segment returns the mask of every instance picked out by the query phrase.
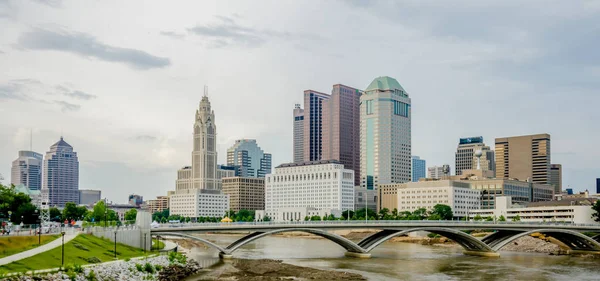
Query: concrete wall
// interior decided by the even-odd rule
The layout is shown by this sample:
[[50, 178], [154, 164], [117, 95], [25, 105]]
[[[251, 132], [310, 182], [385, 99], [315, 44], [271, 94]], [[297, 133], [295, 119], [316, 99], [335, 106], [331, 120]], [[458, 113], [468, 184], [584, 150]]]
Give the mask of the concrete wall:
[[151, 237], [150, 232], [151, 214], [147, 212], [138, 211], [136, 219], [136, 225], [117, 227], [96, 227], [90, 228], [87, 232], [95, 236], [100, 237], [107, 238], [112, 241], [115, 241], [115, 232], [116, 234], [116, 242], [143, 249], [150, 250], [151, 248]]

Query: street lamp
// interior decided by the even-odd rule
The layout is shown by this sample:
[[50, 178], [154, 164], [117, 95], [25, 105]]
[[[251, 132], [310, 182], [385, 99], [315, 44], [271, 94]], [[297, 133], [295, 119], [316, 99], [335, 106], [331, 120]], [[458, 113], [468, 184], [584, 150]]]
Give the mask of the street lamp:
[[105, 227], [107, 227], [107, 215], [108, 211], [109, 210], [105, 209], [105, 214], [104, 212], [105, 217], [104, 215], [105, 221]]
[[62, 255], [61, 262], [61, 268], [64, 267], [64, 240], [65, 232], [63, 231], [61, 232], [62, 238], [62, 244], [61, 257]]
[[40, 246], [41, 244], [41, 225], [40, 218], [38, 214], [38, 208], [37, 210], [36, 208], [35, 213], [37, 217], [36, 221], [38, 224], [39, 241], [38, 242]]
[[146, 252], [147, 240], [147, 233], [144, 233], [144, 253]]
[[117, 247], [116, 249], [117, 245], [117, 232], [115, 229], [114, 233], [115, 237], [114, 242], [114, 257], [116, 261], [117, 258]]

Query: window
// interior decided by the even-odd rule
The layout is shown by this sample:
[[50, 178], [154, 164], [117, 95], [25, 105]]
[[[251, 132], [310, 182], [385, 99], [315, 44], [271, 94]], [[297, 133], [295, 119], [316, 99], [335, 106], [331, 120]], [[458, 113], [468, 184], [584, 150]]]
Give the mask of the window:
[[369, 115], [373, 114], [373, 100], [367, 100], [366, 103], [366, 114]]

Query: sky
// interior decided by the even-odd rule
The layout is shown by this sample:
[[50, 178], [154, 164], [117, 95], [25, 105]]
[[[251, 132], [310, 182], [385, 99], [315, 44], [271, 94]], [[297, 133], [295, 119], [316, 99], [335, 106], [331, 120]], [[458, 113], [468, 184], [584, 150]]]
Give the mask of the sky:
[[239, 138], [255, 139], [264, 151], [273, 154], [273, 166], [292, 161], [292, 124], [294, 103], [301, 103], [304, 89], [331, 93], [332, 85], [340, 83], [363, 90], [377, 76], [390, 76], [397, 79], [412, 99], [412, 150], [430, 165], [453, 164], [459, 137], [483, 136], [486, 144], [494, 147], [494, 138], [541, 133], [551, 133], [552, 162], [563, 165], [563, 187], [594, 190], [595, 178], [600, 177], [600, 91], [600, 1], [415, 1], [120, 1], [0, 0], [0, 172], [9, 184], [11, 163], [22, 149], [44, 153], [62, 136], [78, 153], [80, 164], [80, 189], [99, 189], [109, 201], [126, 202], [128, 193], [141, 194], [147, 200], [175, 189], [176, 169], [191, 163], [193, 121], [206, 84], [216, 117], [219, 163], [226, 163], [226, 150]]

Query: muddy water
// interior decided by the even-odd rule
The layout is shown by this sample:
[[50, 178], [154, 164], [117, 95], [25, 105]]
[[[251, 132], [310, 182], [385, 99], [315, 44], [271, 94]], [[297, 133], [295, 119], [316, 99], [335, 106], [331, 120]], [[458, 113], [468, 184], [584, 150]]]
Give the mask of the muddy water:
[[[427, 246], [415, 244], [386, 242], [372, 251], [372, 258], [368, 259], [348, 258], [344, 256], [345, 250], [336, 244], [327, 240], [295, 237], [265, 237], [243, 247], [234, 252], [234, 257], [239, 258], [257, 259], [261, 258], [278, 259], [291, 264], [322, 269], [343, 270], [361, 274], [371, 280], [600, 280], [600, 259], [592, 259], [564, 256], [552, 256], [541, 254], [502, 252], [500, 258], [487, 258], [464, 256], [460, 247], [435, 246]], [[191, 257], [197, 260], [205, 267], [218, 268], [221, 264], [216, 251], [211, 248], [194, 248], [191, 253]], [[222, 245], [227, 245], [242, 236], [201, 235], [203, 237]]]

